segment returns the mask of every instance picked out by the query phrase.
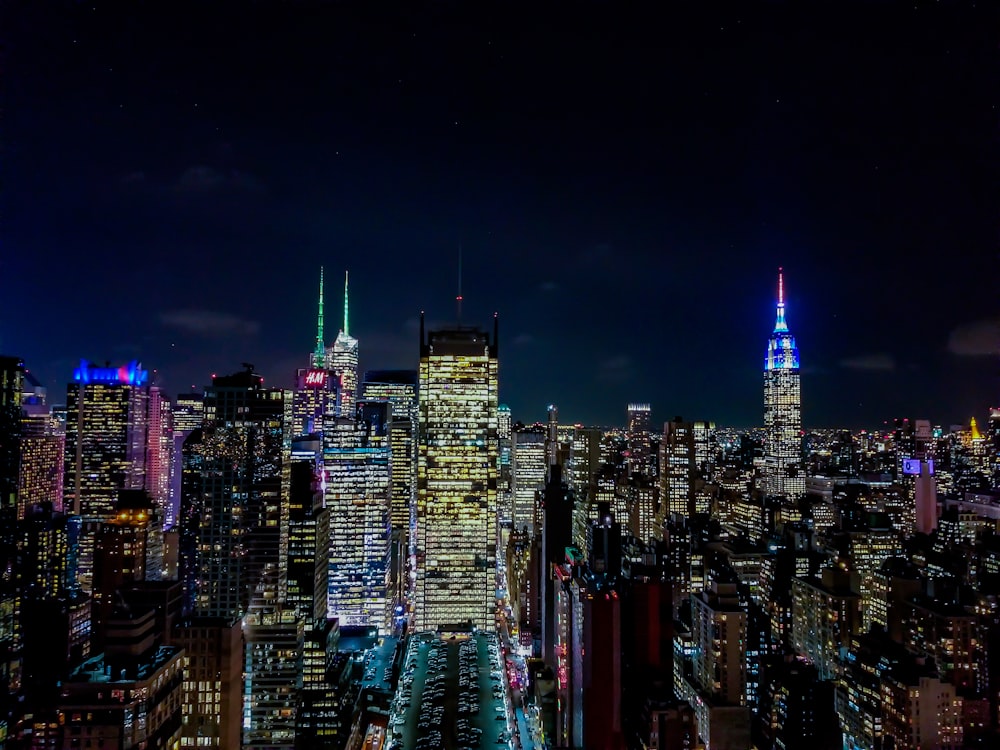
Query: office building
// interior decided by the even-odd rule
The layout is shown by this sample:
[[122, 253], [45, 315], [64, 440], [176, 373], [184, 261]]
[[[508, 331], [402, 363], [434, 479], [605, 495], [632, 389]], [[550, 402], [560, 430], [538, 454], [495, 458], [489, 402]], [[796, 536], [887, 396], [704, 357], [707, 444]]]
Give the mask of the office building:
[[204, 417], [204, 393], [200, 391], [178, 395], [175, 399], [171, 411], [173, 426], [169, 504], [175, 528], [181, 523], [180, 515], [182, 482], [184, 472], [183, 451], [184, 441], [196, 430], [201, 430]]
[[163, 561], [162, 521], [159, 515], [160, 509], [143, 490], [123, 490], [119, 495], [114, 514], [108, 517], [97, 531], [94, 558], [92, 621], [92, 650], [98, 653], [104, 650], [107, 624], [121, 598], [120, 591], [131, 583], [149, 580], [161, 580]]
[[539, 521], [536, 517], [537, 494], [545, 485], [547, 468], [546, 441], [546, 432], [543, 427], [524, 427], [513, 432], [511, 474], [513, 505], [513, 528], [521, 531], [526, 530], [533, 534]]
[[370, 410], [377, 405], [380, 416], [371, 420], [341, 418], [328, 425], [323, 435], [323, 469], [325, 473], [325, 502], [330, 518], [328, 616], [339, 620], [341, 625], [377, 627], [383, 633], [390, 627], [392, 600], [390, 589], [391, 529], [390, 518], [391, 496], [391, 451], [388, 440], [389, 403], [385, 402], [359, 402]]
[[502, 528], [511, 528], [513, 520], [512, 469], [513, 439], [513, 425], [510, 407], [502, 403], [498, 408], [498, 436], [499, 458], [498, 497], [498, 520]]
[[65, 451], [65, 428], [45, 404], [24, 405], [21, 426], [21, 457], [18, 481], [18, 519], [24, 518], [29, 507], [34, 504], [43, 503], [51, 504], [55, 510], [62, 511]]
[[459, 623], [468, 623], [491, 632], [495, 627], [498, 444], [497, 437], [498, 401], [498, 323], [495, 317], [493, 337], [478, 328], [462, 327], [425, 332], [422, 322], [420, 336], [420, 387], [417, 510], [417, 570], [415, 612], [416, 630], [430, 630]]
[[626, 433], [628, 449], [627, 467], [629, 475], [638, 474], [648, 476], [653, 476], [651, 430], [651, 408], [649, 403], [629, 403], [627, 410], [627, 429]]
[[362, 399], [369, 401], [385, 400], [391, 405], [391, 420], [388, 428], [392, 459], [392, 498], [391, 519], [393, 532], [400, 537], [404, 554], [406, 549], [405, 541], [409, 536], [416, 487], [417, 435], [418, 373], [414, 370], [375, 370], [365, 372], [365, 380], [362, 386]]
[[148, 374], [136, 360], [120, 368], [101, 367], [82, 361], [67, 389], [67, 396], [65, 505], [68, 510], [82, 516], [102, 516], [112, 512], [120, 489], [144, 489], [146, 469], [149, 397]]
[[61, 748], [85, 747], [133, 750], [180, 747], [182, 718], [183, 651], [175, 646], [157, 645], [153, 612], [137, 614], [122, 609], [109, 624], [107, 649], [84, 662], [73, 672], [62, 686], [58, 709], [63, 734]]
[[660, 474], [659, 478], [660, 490], [661, 527], [664, 519], [672, 515], [691, 517], [696, 513], [695, 492], [696, 464], [695, 431], [692, 423], [683, 421], [681, 417], [664, 424], [662, 437], [659, 448], [660, 454]]
[[0, 360], [0, 687], [0, 738], [11, 732], [12, 716], [16, 703], [16, 690], [19, 684], [21, 651], [20, 624], [17, 617], [17, 593], [14, 572], [17, 557], [16, 522], [19, 504], [18, 492], [19, 470], [21, 462], [22, 402], [24, 366], [20, 358], [3, 356]]
[[82, 517], [77, 566], [77, 578], [84, 593], [91, 593], [95, 537], [101, 522], [112, 513], [120, 489], [142, 489], [146, 483], [148, 444], [149, 398], [148, 372], [135, 360], [122, 367], [100, 367], [83, 360], [74, 372], [74, 380], [67, 388], [66, 454], [65, 458], [64, 509]]
[[197, 474], [190, 473], [191, 491], [182, 493], [191, 506], [181, 509], [181, 516], [195, 525], [195, 613], [202, 617], [219, 618], [228, 623], [239, 619], [247, 610], [251, 595], [263, 583], [274, 600], [282, 600], [284, 595], [284, 557], [287, 550], [287, 504], [281, 501], [283, 470], [287, 446], [284, 431], [287, 396], [281, 389], [264, 388], [264, 379], [248, 365], [245, 371], [227, 376], [216, 376], [206, 390], [204, 420], [200, 442], [192, 441], [189, 461], [197, 466]]
[[861, 629], [861, 598], [857, 590], [856, 576], [852, 586], [851, 574], [837, 568], [823, 569], [821, 578], [811, 577], [794, 577], [791, 582], [792, 600], [792, 645], [796, 652], [804, 656], [816, 669], [821, 680], [833, 679], [837, 673], [837, 666], [842, 653], [850, 647], [851, 640]]
[[358, 387], [358, 370], [359, 364], [358, 353], [359, 341], [349, 334], [348, 279], [347, 271], [345, 273], [343, 326], [340, 330], [332, 346], [326, 349], [324, 369], [332, 371], [336, 379], [339, 395], [339, 406], [338, 415], [344, 417], [353, 417]]
[[146, 477], [143, 486], [156, 506], [165, 527], [172, 527], [176, 521], [175, 514], [170, 502], [170, 491], [173, 448], [173, 424], [172, 405], [169, 399], [159, 386], [153, 384], [149, 389], [147, 435], [147, 454], [145, 464]]
[[764, 363], [764, 421], [765, 439], [761, 488], [766, 495], [779, 497], [794, 502], [805, 493], [805, 480], [802, 462], [800, 361], [796, 343], [788, 328], [785, 317], [783, 275], [779, 269], [776, 320], [768, 345]]

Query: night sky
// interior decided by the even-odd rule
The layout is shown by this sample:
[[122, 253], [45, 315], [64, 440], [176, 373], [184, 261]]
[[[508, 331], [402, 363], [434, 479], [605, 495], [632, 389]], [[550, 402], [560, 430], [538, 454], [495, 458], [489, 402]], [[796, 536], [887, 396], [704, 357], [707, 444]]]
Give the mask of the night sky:
[[58, 3], [3, 2], [0, 242], [0, 352], [19, 355], [60, 402], [77, 360], [144, 361], [172, 394], [251, 361], [270, 383], [288, 385], [313, 348], [319, 266], [327, 270], [327, 343], [338, 333], [344, 269], [351, 273], [351, 333], [360, 340], [361, 368], [417, 367], [419, 311], [434, 325], [454, 322], [459, 247], [464, 255], [464, 323], [488, 326], [500, 314], [501, 398], [523, 422], [542, 418], [553, 401], [566, 421], [621, 425], [628, 401], [650, 401], [657, 423], [677, 415], [743, 427], [762, 423], [762, 360], [773, 322], [777, 266], [785, 267], [789, 323], [801, 350], [804, 426], [876, 426], [895, 416], [926, 417], [947, 427], [1000, 403], [998, 252], [1000, 74], [996, 3], [684, 3], [666, 15], [623, 10], [617, 3], [559, 4], [559, 12], [509, 4], [435, 4], [390, 12], [386, 4], [215, 2]]

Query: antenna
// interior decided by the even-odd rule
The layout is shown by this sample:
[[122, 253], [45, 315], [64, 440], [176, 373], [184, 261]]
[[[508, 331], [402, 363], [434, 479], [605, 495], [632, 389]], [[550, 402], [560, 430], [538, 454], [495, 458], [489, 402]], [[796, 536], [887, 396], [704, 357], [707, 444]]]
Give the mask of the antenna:
[[462, 244], [459, 245], [458, 266], [458, 292], [456, 299], [458, 325], [461, 326], [462, 316], [462, 303], [463, 299], [462, 292]]
[[348, 299], [348, 272], [346, 269], [345, 272], [344, 299], [344, 308], [343, 331], [345, 337], [349, 335]]
[[317, 335], [313, 359], [313, 363], [316, 368], [322, 368], [325, 356], [324, 327], [324, 269], [321, 265], [320, 273], [319, 292], [317, 327]]
[[783, 282], [783, 268], [779, 266], [778, 287], [778, 305], [784, 305]]

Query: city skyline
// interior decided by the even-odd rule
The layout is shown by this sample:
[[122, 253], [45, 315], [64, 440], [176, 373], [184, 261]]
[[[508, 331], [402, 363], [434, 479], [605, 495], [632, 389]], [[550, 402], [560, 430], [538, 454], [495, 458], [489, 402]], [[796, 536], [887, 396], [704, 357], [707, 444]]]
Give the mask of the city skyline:
[[525, 421], [541, 420], [553, 400], [569, 421], [621, 425], [627, 402], [649, 401], [657, 424], [677, 416], [747, 427], [761, 424], [758, 363], [761, 334], [770, 328], [772, 276], [783, 265], [789, 282], [789, 309], [803, 353], [803, 427], [876, 427], [896, 416], [924, 417], [945, 425], [984, 418], [997, 390], [995, 307], [976, 281], [996, 275], [990, 165], [996, 157], [989, 9], [869, 7], [817, 16], [782, 5], [679, 10], [667, 27], [634, 15], [579, 9], [575, 34], [542, 12], [530, 29], [510, 18], [403, 16], [388, 25], [368, 10], [303, 5], [311, 12], [270, 19], [262, 5], [237, 14], [198, 7], [199, 25], [149, 7], [120, 12], [99, 5], [61, 8], [56, 22], [33, 8], [5, 9], [8, 73], [4, 107], [6, 190], [0, 288], [5, 303], [0, 350], [18, 356], [56, 394], [80, 358], [144, 361], [173, 396], [247, 360], [276, 385], [290, 386], [314, 335], [316, 274], [351, 272], [352, 333], [360, 343], [360, 369], [416, 368], [420, 311], [432, 326], [449, 325], [461, 246], [465, 316], [478, 321], [500, 312], [505, 350], [500, 399]]

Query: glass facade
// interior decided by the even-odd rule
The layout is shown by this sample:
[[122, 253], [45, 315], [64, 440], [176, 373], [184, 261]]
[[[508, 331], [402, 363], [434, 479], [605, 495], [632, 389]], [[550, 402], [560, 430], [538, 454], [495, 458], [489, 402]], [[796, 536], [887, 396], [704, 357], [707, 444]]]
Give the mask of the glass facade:
[[495, 630], [498, 444], [497, 354], [496, 329], [491, 343], [488, 333], [475, 329], [463, 327], [430, 332], [425, 341], [421, 331], [420, 390], [420, 427], [417, 508], [417, 566], [415, 625], [417, 630], [428, 630], [468, 622], [482, 630]]

